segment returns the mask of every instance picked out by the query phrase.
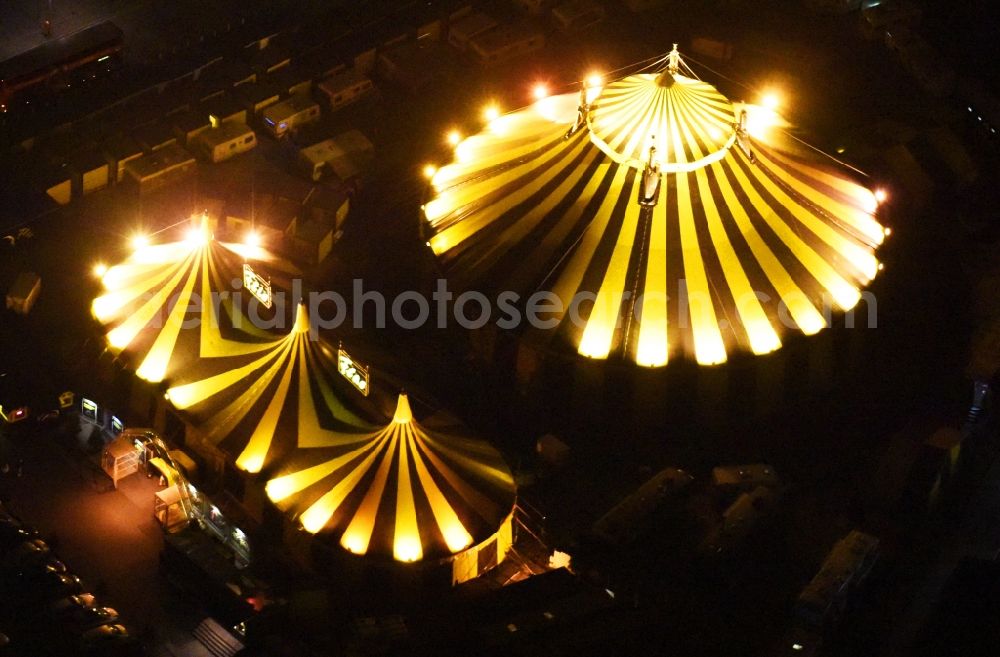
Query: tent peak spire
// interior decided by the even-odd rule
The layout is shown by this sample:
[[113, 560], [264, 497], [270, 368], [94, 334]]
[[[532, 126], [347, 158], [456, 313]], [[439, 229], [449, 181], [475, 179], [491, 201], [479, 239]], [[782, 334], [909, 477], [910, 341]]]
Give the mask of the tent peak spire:
[[393, 418], [393, 422], [399, 424], [410, 424], [413, 420], [412, 411], [409, 402], [407, 392], [401, 392], [398, 397], [397, 406]]
[[300, 300], [297, 306], [297, 311], [295, 323], [293, 329], [293, 333], [304, 333], [310, 331], [310, 323], [307, 308], [303, 300]]
[[656, 77], [656, 82], [660, 87], [667, 88], [672, 87], [676, 81], [675, 76], [680, 73], [680, 56], [676, 46], [679, 45], [674, 42], [672, 50], [667, 54], [667, 68]]
[[667, 71], [671, 74], [675, 74], [679, 72], [680, 64], [680, 56], [678, 50], [678, 43], [673, 43], [672, 49], [668, 55], [668, 62]]

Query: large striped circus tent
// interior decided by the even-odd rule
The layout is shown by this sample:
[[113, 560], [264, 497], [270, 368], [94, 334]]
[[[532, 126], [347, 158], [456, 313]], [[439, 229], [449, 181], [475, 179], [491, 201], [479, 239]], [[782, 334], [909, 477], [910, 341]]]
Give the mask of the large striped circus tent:
[[91, 313], [104, 326], [109, 347], [125, 356], [134, 367], [138, 377], [154, 384], [216, 367], [226, 368], [226, 358], [252, 355], [268, 349], [280, 338], [267, 327], [280, 323], [278, 304], [262, 305], [243, 292], [246, 268], [251, 264], [289, 278], [299, 272], [294, 266], [257, 245], [219, 242], [214, 238], [207, 217], [195, 217], [181, 240], [151, 245], [144, 239], [124, 261], [108, 269], [102, 276], [103, 292], [92, 302]]
[[[306, 531], [332, 534], [347, 552], [402, 562], [449, 560], [452, 564], [453, 582], [468, 580], [503, 559], [512, 541], [512, 516], [515, 498], [514, 479], [498, 450], [470, 435], [469, 429], [441, 411], [419, 421], [415, 418], [408, 396], [401, 392], [392, 418], [366, 433], [342, 434], [322, 445], [314, 444], [294, 451], [278, 469], [278, 473], [265, 487], [271, 500], [297, 518]], [[484, 560], [479, 554], [484, 552], [491, 557]]]
[[617, 80], [585, 80], [579, 92], [546, 97], [521, 110], [490, 118], [482, 131], [456, 144], [453, 162], [432, 173], [430, 199], [423, 205], [429, 244], [447, 276], [460, 289], [496, 294], [512, 290], [523, 302], [536, 292], [553, 292], [551, 329], [531, 329], [531, 335], [567, 342], [576, 353], [592, 359], [622, 358], [652, 368], [679, 356], [707, 366], [724, 362], [735, 352], [765, 354], [781, 348], [783, 335], [792, 329], [811, 336], [826, 326], [829, 311], [850, 311], [881, 267], [874, 254], [887, 232], [876, 218], [879, 195], [855, 181], [847, 168], [800, 143], [772, 108], [732, 102], [685, 66], [674, 48], [660, 72], [634, 74]]

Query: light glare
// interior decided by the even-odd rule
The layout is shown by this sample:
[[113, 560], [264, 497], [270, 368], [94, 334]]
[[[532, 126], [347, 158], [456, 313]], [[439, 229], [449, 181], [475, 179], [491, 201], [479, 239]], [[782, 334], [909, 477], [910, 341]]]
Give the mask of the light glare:
[[533, 97], [537, 100], [541, 100], [545, 98], [549, 95], [549, 91], [546, 85], [542, 84], [537, 84], [533, 90]]
[[105, 264], [101, 263], [94, 264], [93, 271], [95, 277], [99, 278], [103, 278], [107, 272], [108, 268]]
[[149, 246], [149, 241], [148, 237], [142, 234], [136, 234], [131, 239], [131, 244], [132, 248], [136, 251], [140, 250]]

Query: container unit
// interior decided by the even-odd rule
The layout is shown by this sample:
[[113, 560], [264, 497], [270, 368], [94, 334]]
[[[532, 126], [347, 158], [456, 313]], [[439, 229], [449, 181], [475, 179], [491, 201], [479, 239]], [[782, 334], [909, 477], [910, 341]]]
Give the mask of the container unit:
[[123, 180], [127, 163], [142, 156], [144, 151], [133, 138], [124, 134], [118, 134], [104, 142], [102, 149], [111, 170], [111, 179], [117, 184]]
[[110, 177], [110, 167], [108, 161], [97, 148], [84, 150], [78, 153], [71, 159], [72, 179], [73, 196], [85, 196], [108, 186]]
[[259, 75], [271, 74], [283, 68], [288, 67], [291, 63], [291, 56], [288, 50], [278, 45], [272, 44], [260, 49], [253, 49], [248, 58], [248, 63], [251, 69]]
[[132, 134], [133, 137], [145, 153], [149, 154], [161, 149], [177, 144], [177, 138], [172, 129], [165, 121], [156, 121], [135, 129]]
[[208, 115], [201, 108], [197, 108], [174, 116], [171, 121], [174, 133], [182, 145], [189, 145], [201, 134], [211, 128], [211, 121]]
[[234, 95], [248, 113], [248, 118], [259, 116], [262, 111], [272, 105], [279, 102], [280, 98], [280, 91], [274, 86], [268, 83], [256, 83], [252, 84], [242, 85], [234, 92]]
[[315, 265], [324, 260], [329, 254], [336, 238], [334, 226], [329, 223], [310, 219], [297, 222], [289, 241], [295, 253], [310, 265]]
[[230, 122], [241, 123], [247, 123], [247, 111], [243, 105], [238, 101], [227, 94], [226, 96], [213, 98], [201, 104], [201, 110], [208, 118], [210, 123], [214, 128], [221, 124]]
[[201, 71], [198, 77], [198, 84], [206, 91], [214, 90], [227, 91], [244, 84], [251, 84], [257, 81], [257, 74], [247, 63], [235, 58], [223, 58], [218, 62]]
[[42, 175], [42, 187], [48, 196], [61, 205], [69, 204], [72, 199], [72, 173], [70, 169], [66, 164], [46, 168]]
[[311, 75], [295, 65], [284, 67], [273, 73], [267, 76], [265, 81], [275, 86], [283, 97], [291, 97], [301, 95], [307, 95], [311, 92], [313, 80]]

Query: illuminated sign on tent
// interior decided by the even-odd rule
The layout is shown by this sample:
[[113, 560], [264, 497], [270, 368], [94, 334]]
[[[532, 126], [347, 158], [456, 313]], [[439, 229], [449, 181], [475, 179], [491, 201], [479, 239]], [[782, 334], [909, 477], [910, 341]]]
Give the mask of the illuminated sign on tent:
[[365, 396], [368, 396], [370, 384], [370, 374], [368, 368], [357, 363], [343, 348], [338, 348], [338, 370], [342, 376], [346, 379]]
[[249, 264], [243, 264], [243, 283], [245, 288], [269, 310], [272, 306], [272, 294], [271, 283], [255, 272]]

